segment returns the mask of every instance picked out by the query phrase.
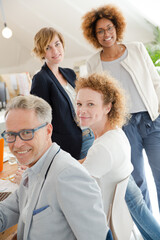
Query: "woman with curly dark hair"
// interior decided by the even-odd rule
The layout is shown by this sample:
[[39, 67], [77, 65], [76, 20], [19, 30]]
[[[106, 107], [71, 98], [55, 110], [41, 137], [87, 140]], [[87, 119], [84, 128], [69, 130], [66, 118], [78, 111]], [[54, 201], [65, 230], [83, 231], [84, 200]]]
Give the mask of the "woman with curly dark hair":
[[[116, 40], [115, 45], [117, 48], [117, 52], [119, 47], [120, 53], [121, 51], [121, 46], [124, 50], [124, 45], [118, 45], [117, 47], [117, 42], [121, 42], [123, 38], [124, 33], [126, 26], [126, 21], [121, 12], [118, 8], [113, 5], [109, 4], [98, 8], [99, 9], [94, 9], [86, 13], [82, 18], [82, 29], [84, 37], [96, 48], [103, 48], [103, 46], [99, 41], [99, 37], [103, 36], [105, 32], [103, 31], [107, 31], [112, 32], [115, 30], [116, 36], [115, 34]], [[105, 30], [106, 29], [102, 29], [97, 26], [101, 21], [107, 21], [105, 20], [109, 20], [107, 26], [110, 27]], [[104, 50], [104, 48], [102, 52], [105, 57]]]
[[[126, 26], [126, 21], [120, 9], [113, 5], [109, 4], [95, 9], [93, 9], [85, 14], [82, 19], [82, 28], [84, 36], [95, 48], [99, 49], [99, 51], [88, 59], [87, 65], [88, 73], [107, 71], [120, 82], [121, 85], [125, 90], [128, 96], [128, 100], [129, 110], [131, 117], [129, 121], [123, 128], [131, 144], [131, 160], [134, 167], [134, 170], [132, 174], [138, 186], [140, 187], [147, 205], [151, 209], [148, 189], [145, 174], [143, 154], [143, 149], [145, 149], [154, 178], [156, 185], [159, 204], [160, 208], [160, 163], [159, 159], [160, 151], [160, 101], [160, 78], [143, 44], [138, 42], [123, 44], [122, 42]], [[129, 205], [129, 199], [127, 197], [128, 203]], [[126, 196], [130, 196], [127, 193]]]

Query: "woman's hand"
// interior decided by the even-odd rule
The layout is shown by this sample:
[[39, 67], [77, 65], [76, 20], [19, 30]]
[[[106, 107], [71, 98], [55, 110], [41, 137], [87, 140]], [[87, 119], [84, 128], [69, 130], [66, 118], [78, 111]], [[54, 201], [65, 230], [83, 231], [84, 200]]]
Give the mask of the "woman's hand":
[[86, 157], [85, 158], [78, 160], [81, 164], [85, 161]]

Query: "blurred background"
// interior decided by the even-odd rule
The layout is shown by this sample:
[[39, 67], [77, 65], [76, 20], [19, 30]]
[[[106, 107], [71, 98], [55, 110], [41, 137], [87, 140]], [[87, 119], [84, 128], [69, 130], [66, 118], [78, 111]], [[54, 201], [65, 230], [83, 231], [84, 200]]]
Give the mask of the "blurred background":
[[[140, 41], [146, 44], [154, 41], [154, 27], [160, 25], [158, 7], [159, 9], [158, 0], [104, 0], [27, 0], [0, 0], [1, 5], [0, 14], [0, 74], [15, 73], [28, 72], [31, 76], [39, 69], [42, 64], [39, 60], [34, 58], [31, 54], [34, 36], [40, 28], [52, 26], [61, 32], [64, 36], [66, 44], [65, 58], [63, 65], [73, 68], [81, 64], [90, 55], [96, 50], [91, 47], [83, 37], [80, 25], [81, 25], [81, 18], [89, 9], [105, 4], [112, 3], [119, 6], [127, 19], [127, 29], [124, 41]], [[8, 26], [12, 31], [12, 37], [8, 39], [4, 38], [1, 33], [4, 27], [4, 20]]]

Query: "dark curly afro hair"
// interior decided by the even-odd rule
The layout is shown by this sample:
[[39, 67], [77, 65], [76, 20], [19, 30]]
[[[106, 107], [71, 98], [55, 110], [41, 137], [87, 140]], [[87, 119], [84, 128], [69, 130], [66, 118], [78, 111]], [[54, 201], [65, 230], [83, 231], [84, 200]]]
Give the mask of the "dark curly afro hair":
[[117, 37], [117, 41], [120, 42], [122, 41], [124, 32], [126, 27], [126, 21], [122, 13], [118, 7], [114, 5], [110, 4], [99, 7], [100, 8], [94, 9], [93, 9], [85, 14], [82, 18], [82, 23], [81, 27], [83, 32], [84, 37], [96, 48], [100, 48], [101, 46], [97, 39], [95, 31], [96, 24], [99, 19], [104, 18], [109, 19], [114, 25], [116, 29]]

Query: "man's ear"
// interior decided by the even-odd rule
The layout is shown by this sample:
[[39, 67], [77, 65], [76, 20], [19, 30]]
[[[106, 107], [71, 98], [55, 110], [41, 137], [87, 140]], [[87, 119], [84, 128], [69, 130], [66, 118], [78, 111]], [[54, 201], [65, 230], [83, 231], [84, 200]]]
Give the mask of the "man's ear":
[[52, 135], [53, 128], [52, 124], [48, 123], [47, 128], [47, 134], [50, 138]]

